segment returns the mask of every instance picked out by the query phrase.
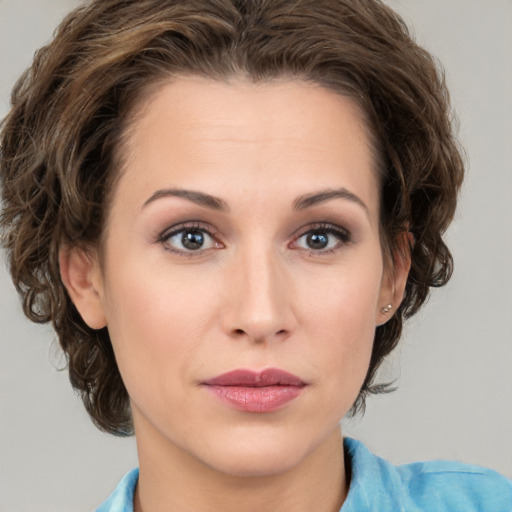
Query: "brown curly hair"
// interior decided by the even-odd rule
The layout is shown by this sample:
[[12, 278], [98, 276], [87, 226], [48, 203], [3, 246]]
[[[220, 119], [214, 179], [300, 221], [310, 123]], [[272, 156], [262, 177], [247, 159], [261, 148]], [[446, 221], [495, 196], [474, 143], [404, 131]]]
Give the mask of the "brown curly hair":
[[0, 226], [14, 284], [22, 297], [24, 313], [35, 322], [52, 322], [67, 358], [71, 383], [80, 394], [88, 412], [98, 428], [120, 436], [133, 433], [129, 399], [117, 367], [107, 328], [95, 331], [86, 325], [71, 302], [60, 278], [58, 254], [62, 244], [94, 247], [101, 242], [109, 200], [120, 166], [117, 151], [135, 108], [157, 83], [188, 73], [221, 80], [242, 75], [256, 82], [284, 76], [311, 81], [354, 99], [363, 109], [379, 152], [382, 190], [381, 236], [384, 252], [397, 258], [405, 231], [413, 234], [415, 243], [411, 250], [412, 264], [402, 304], [387, 324], [377, 327], [370, 366], [353, 411], [364, 406], [366, 394], [386, 391], [388, 387], [374, 383], [377, 368], [398, 343], [404, 319], [416, 313], [427, 297], [430, 287], [445, 285], [452, 273], [452, 257], [442, 237], [453, 216], [463, 173], [461, 153], [453, 133], [450, 104], [442, 73], [432, 56], [413, 41], [403, 21], [380, 0], [94, 0], [73, 11], [60, 25], [52, 42], [37, 52], [33, 64], [14, 86], [11, 111], [0, 126], [0, 175], [3, 205]]

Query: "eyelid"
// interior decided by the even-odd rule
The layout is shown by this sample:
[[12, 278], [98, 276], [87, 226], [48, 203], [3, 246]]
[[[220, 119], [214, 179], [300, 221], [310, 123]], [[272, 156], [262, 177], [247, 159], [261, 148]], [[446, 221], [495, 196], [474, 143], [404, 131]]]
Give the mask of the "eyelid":
[[[157, 236], [156, 242], [164, 245], [165, 249], [176, 254], [184, 256], [196, 257], [201, 256], [213, 249], [225, 248], [225, 246], [219, 239], [220, 232], [210, 224], [202, 221], [194, 220], [177, 223], [165, 229]], [[327, 254], [335, 252], [353, 241], [351, 231], [345, 227], [328, 222], [316, 222], [299, 228], [293, 235], [289, 245], [293, 245], [302, 237], [310, 233], [317, 231], [323, 231], [335, 237], [339, 242], [335, 247], [324, 249], [295, 248], [307, 251], [312, 255], [318, 255]], [[189, 250], [177, 248], [168, 243], [168, 239], [186, 230], [197, 230], [206, 233], [213, 241], [216, 247], [210, 247], [205, 249]]]
[[336, 247], [328, 249], [321, 249], [317, 250], [313, 249], [309, 249], [309, 253], [315, 255], [320, 255], [334, 252], [352, 242], [352, 235], [350, 230], [341, 226], [327, 222], [319, 222], [301, 228], [293, 235], [291, 243], [292, 244], [296, 243], [299, 239], [308, 234], [317, 231], [324, 231], [336, 237], [339, 241], [339, 243]]
[[[165, 249], [178, 255], [194, 257], [200, 256], [212, 249], [222, 248], [224, 245], [219, 240], [219, 231], [214, 228], [210, 225], [201, 221], [185, 221], [166, 228], [158, 236], [156, 242], [164, 245]], [[205, 233], [214, 240], [215, 247], [203, 249], [198, 249], [197, 251], [187, 250], [181, 250], [170, 245], [168, 241], [170, 238], [186, 230], [197, 230]]]

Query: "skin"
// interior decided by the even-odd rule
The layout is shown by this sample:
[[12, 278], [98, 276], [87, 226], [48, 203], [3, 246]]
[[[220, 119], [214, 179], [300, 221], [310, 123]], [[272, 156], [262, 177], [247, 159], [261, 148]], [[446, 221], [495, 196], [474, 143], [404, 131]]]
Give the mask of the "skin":
[[[140, 464], [135, 508], [147, 512], [168, 510], [193, 511], [244, 510], [338, 511], [347, 495], [347, 484], [339, 423], [356, 399], [368, 367], [376, 327], [391, 317], [380, 310], [389, 303], [396, 309], [401, 301], [408, 269], [407, 261], [396, 264], [393, 273], [384, 265], [379, 236], [379, 197], [373, 153], [361, 112], [352, 100], [312, 84], [284, 80], [255, 85], [241, 80], [227, 83], [185, 76], [166, 84], [146, 100], [133, 119], [122, 153], [125, 165], [113, 195], [101, 259], [69, 247], [61, 250], [61, 272], [69, 293], [85, 321], [93, 328], [108, 327], [119, 367], [131, 400]], [[298, 376], [307, 384], [298, 397], [274, 413], [241, 412], [215, 398], [201, 383], [220, 374], [239, 368], [258, 370], [280, 368]], [[226, 209], [216, 210], [185, 197], [159, 193], [170, 188], [198, 192], [219, 198]], [[296, 209], [297, 199], [335, 189], [344, 193]], [[183, 229], [203, 235], [203, 245], [193, 251], [183, 246]], [[311, 234], [328, 246], [311, 245]]]

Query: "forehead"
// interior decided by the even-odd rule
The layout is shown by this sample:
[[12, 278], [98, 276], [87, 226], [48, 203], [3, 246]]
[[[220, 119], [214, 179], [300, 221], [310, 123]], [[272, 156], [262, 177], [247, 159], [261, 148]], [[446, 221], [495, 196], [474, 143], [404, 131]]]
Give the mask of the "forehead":
[[217, 195], [228, 191], [227, 184], [237, 183], [238, 190], [259, 187], [261, 194], [285, 188], [295, 188], [298, 194], [310, 192], [312, 186], [321, 190], [335, 185], [356, 187], [369, 203], [378, 201], [374, 151], [362, 111], [355, 101], [310, 82], [283, 79], [260, 83], [243, 81], [223, 82], [196, 77], [182, 77], [161, 85], [140, 104], [132, 117], [121, 152], [124, 165], [120, 187], [128, 189], [128, 185], [138, 192], [159, 186], [187, 186]]
[[[167, 124], [168, 129], [174, 129], [172, 135], [179, 138], [180, 134], [187, 135], [182, 128], [189, 128], [214, 137], [213, 128], [218, 128], [218, 136], [228, 135], [242, 141], [249, 142], [271, 137], [273, 129], [285, 128], [289, 134], [288, 141], [311, 138], [311, 142], [321, 143], [339, 135], [331, 129], [336, 124], [341, 128], [349, 122], [353, 129], [343, 135], [356, 139], [362, 136], [366, 145], [372, 140], [365, 113], [355, 100], [345, 95], [339, 94], [311, 81], [281, 78], [257, 83], [241, 79], [221, 81], [195, 76], [185, 76], [153, 85], [139, 102], [130, 118], [128, 132], [136, 138], [153, 125]], [[312, 123], [316, 123], [317, 138], [310, 129]], [[317, 130], [323, 126], [326, 130]], [[221, 134], [220, 128], [226, 132]], [[131, 136], [131, 141], [137, 143]]]

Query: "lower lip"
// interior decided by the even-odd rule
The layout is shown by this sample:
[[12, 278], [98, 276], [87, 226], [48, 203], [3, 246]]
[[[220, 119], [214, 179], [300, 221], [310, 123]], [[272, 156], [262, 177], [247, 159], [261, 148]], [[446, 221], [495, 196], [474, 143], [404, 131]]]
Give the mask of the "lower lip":
[[255, 387], [227, 386], [222, 386], [212, 385], [207, 388], [222, 401], [238, 410], [258, 413], [271, 412], [279, 409], [300, 395], [304, 387], [296, 386], [277, 386]]

